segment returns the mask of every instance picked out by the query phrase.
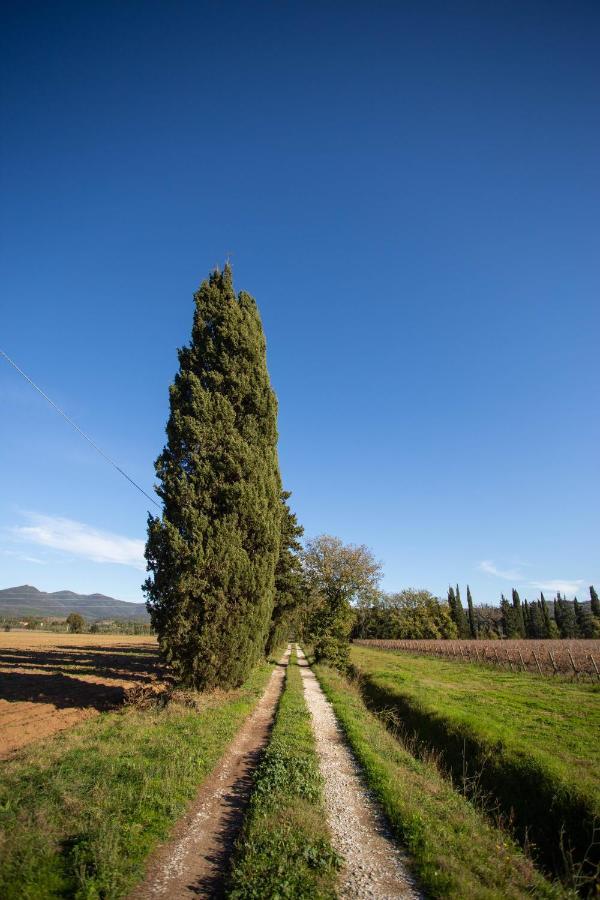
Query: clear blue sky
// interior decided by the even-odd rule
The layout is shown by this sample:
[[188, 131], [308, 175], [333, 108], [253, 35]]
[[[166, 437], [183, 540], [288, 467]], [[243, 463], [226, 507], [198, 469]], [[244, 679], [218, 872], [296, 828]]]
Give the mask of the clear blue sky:
[[[449, 582], [471, 583], [475, 601], [495, 601], [514, 584], [530, 599], [542, 584], [586, 596], [589, 582], [600, 583], [599, 539], [600, 131], [600, 8], [596, 2], [342, 3], [60, 2], [4, 4], [0, 56], [2, 96], [1, 346], [146, 489], [153, 484], [153, 462], [164, 441], [168, 386], [176, 370], [176, 347], [189, 339], [193, 292], [214, 265], [231, 256], [236, 284], [257, 297], [267, 334], [270, 372], [280, 401], [280, 457], [284, 481], [308, 536], [326, 532], [372, 547], [385, 566], [385, 588], [421, 586], [444, 594]], [[101, 459], [0, 358], [0, 587], [27, 582], [49, 591], [64, 588], [139, 600], [147, 502]]]

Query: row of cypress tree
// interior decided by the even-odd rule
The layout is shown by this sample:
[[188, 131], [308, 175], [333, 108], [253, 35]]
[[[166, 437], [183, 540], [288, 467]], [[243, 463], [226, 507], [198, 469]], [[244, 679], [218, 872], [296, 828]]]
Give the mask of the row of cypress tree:
[[265, 336], [255, 300], [246, 292], [235, 293], [230, 264], [221, 271], [214, 271], [194, 295], [195, 306], [191, 342], [179, 350], [179, 369], [170, 388], [170, 411], [166, 428], [167, 442], [156, 462], [157, 492], [163, 502], [162, 516], [149, 516], [146, 555], [149, 576], [144, 585], [149, 612], [163, 655], [181, 680], [199, 689], [238, 687], [267, 649], [279, 644], [290, 627], [299, 598], [297, 552], [302, 531], [288, 505], [289, 493], [282, 490], [277, 451], [277, 403], [267, 369]]
[[[551, 638], [592, 638], [600, 636], [600, 601], [594, 586], [590, 586], [590, 606], [583, 605], [575, 598], [572, 603], [558, 592], [551, 609], [542, 592], [539, 600], [521, 602], [520, 595], [516, 589], [512, 589], [512, 603], [502, 594], [500, 605], [500, 616], [499, 623], [502, 636], [510, 638], [544, 639]], [[467, 586], [467, 611], [462, 606], [459, 585], [455, 589], [451, 586], [448, 591], [448, 603], [451, 615], [461, 639], [484, 637], [489, 637], [489, 634], [480, 635], [477, 610], [474, 606], [469, 586]]]

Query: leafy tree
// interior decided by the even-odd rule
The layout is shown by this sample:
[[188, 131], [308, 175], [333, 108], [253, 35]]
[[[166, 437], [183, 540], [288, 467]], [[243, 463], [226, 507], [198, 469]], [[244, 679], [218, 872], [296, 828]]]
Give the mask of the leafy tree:
[[387, 596], [385, 602], [388, 610], [389, 628], [389, 633], [384, 636], [393, 639], [440, 639], [457, 638], [458, 630], [453, 620], [449, 606], [441, 602], [427, 590], [406, 589], [401, 592]]
[[592, 584], [589, 589], [590, 594], [591, 606], [591, 611], [594, 616], [595, 617], [600, 619], [600, 600], [595, 588]]
[[522, 608], [519, 594], [517, 590], [513, 588], [512, 591], [512, 604], [515, 611], [514, 621], [517, 632], [516, 637], [523, 638], [526, 636], [526, 631], [523, 610]]
[[303, 556], [304, 569], [312, 604], [312, 612], [307, 625], [307, 636], [312, 640], [316, 659], [327, 661], [341, 669], [348, 666], [349, 640], [355, 614], [352, 605], [360, 601], [367, 602], [376, 599], [381, 572], [381, 564], [375, 560], [371, 550], [364, 546], [344, 545], [340, 539], [326, 534], [308, 541]]
[[289, 638], [292, 630], [296, 629], [300, 623], [306, 592], [306, 587], [302, 567], [301, 553], [302, 547], [300, 542], [304, 529], [298, 523], [296, 515], [292, 513], [287, 502], [291, 492], [284, 491], [281, 495], [281, 530], [279, 554], [275, 572], [275, 600], [266, 652], [271, 653]]
[[478, 633], [477, 626], [475, 618], [472, 597], [469, 585], [467, 585], [467, 596], [468, 618], [469, 629], [471, 638], [474, 639], [478, 637]]
[[167, 425], [167, 444], [157, 460], [158, 492], [165, 506], [161, 517], [149, 516], [146, 558], [151, 575], [146, 582], [147, 604], [162, 653], [182, 680], [200, 689], [238, 687], [265, 650], [275, 598], [275, 575], [281, 532], [281, 486], [277, 457], [277, 402], [267, 372], [265, 339], [256, 303], [248, 293], [234, 291], [230, 265], [211, 274], [195, 295], [195, 311], [190, 345], [179, 350], [179, 370], [170, 389], [170, 413]]
[[355, 614], [351, 636], [359, 639], [375, 639], [392, 638], [392, 625], [390, 619], [389, 595], [376, 591], [373, 596], [359, 597], [355, 602], [354, 610]]
[[75, 633], [82, 633], [85, 628], [85, 620], [80, 614], [76, 613], [70, 613], [66, 619], [66, 624], [70, 632]]

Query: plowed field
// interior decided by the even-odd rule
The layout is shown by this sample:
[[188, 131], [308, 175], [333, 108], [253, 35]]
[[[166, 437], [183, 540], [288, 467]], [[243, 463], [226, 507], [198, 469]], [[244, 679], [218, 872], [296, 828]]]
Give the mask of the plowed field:
[[0, 759], [9, 756], [29, 742], [39, 740], [101, 712], [121, 705], [132, 692], [139, 691], [139, 687], [158, 688], [163, 680], [163, 672], [158, 656], [157, 643], [153, 638], [121, 635], [65, 634], [0, 632]]

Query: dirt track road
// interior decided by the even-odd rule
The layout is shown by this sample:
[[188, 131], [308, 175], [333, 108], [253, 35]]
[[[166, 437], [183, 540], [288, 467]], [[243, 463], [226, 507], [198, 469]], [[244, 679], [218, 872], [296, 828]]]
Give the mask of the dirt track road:
[[222, 896], [224, 882], [233, 845], [241, 827], [252, 787], [252, 777], [269, 737], [282, 687], [290, 649], [273, 672], [266, 690], [254, 711], [246, 720], [214, 771], [203, 783], [191, 808], [177, 825], [171, 839], [157, 850], [149, 860], [145, 880], [129, 895], [129, 900], [153, 900], [158, 897], [173, 900], [195, 897], [213, 898]]

